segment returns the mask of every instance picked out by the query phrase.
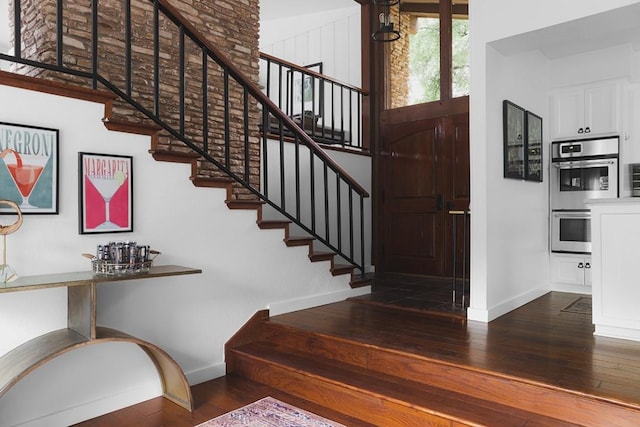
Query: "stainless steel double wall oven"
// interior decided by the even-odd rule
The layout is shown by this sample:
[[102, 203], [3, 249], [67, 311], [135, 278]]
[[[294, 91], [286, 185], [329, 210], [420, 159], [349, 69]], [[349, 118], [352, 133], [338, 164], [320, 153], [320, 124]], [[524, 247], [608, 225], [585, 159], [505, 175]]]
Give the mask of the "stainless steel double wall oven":
[[556, 252], [591, 254], [591, 240], [590, 227], [591, 215], [585, 200], [597, 198], [617, 198], [619, 193], [619, 136], [600, 138], [558, 141], [552, 142], [552, 169], [550, 173], [551, 181], [551, 251]]

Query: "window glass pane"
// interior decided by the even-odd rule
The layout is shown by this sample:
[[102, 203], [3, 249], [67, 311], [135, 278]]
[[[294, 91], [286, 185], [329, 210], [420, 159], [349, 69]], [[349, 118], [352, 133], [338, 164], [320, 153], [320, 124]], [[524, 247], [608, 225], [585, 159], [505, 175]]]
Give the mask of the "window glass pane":
[[422, 17], [414, 17], [412, 20], [412, 30], [409, 36], [409, 82], [408, 105], [412, 105], [427, 102], [436, 101], [440, 99], [440, 23], [438, 18]]
[[452, 23], [452, 86], [453, 97], [465, 96], [469, 95], [469, 42], [468, 19], [454, 19]]
[[591, 232], [590, 219], [576, 219], [560, 218], [560, 241], [565, 242], [591, 242]]
[[609, 168], [605, 166], [592, 166], [592, 167], [560, 169], [560, 191], [609, 191]]
[[[388, 97], [387, 108], [395, 108], [440, 100], [441, 88], [440, 20], [438, 13], [428, 12], [406, 12], [399, 16], [401, 39], [388, 44], [389, 60], [387, 66]], [[451, 92], [453, 97], [469, 96], [469, 44], [468, 17], [459, 11], [452, 19], [452, 61]], [[396, 16], [397, 10], [393, 10], [392, 15]]]

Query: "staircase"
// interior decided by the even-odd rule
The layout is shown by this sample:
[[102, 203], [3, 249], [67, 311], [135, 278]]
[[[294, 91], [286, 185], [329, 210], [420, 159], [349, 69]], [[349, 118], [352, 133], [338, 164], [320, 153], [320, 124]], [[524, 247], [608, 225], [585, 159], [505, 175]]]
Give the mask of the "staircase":
[[[38, 17], [47, 22], [40, 28], [31, 27], [38, 19], [26, 19], [25, 13], [32, 14], [33, 3], [15, 0], [12, 25], [15, 46], [13, 54], [0, 54], [0, 60], [12, 62], [16, 71], [91, 87], [95, 91], [112, 94], [106, 103], [104, 122], [108, 129], [150, 135], [152, 139], [151, 153], [156, 160], [192, 164], [191, 179], [195, 186], [226, 188], [228, 208], [256, 210], [258, 225], [262, 228], [282, 228], [287, 246], [308, 245], [310, 261], [331, 261], [331, 274], [352, 274], [351, 284], [354, 288], [367, 283], [360, 278], [370, 260], [365, 252], [365, 241], [369, 232], [365, 226], [365, 198], [369, 197], [367, 191], [346, 172], [302, 129], [264, 94], [251, 78], [246, 76], [190, 23], [168, 0], [124, 0], [112, 2], [63, 2], [59, 0], [47, 0], [47, 6]], [[22, 46], [33, 32], [49, 31], [45, 52], [36, 51], [40, 46]], [[71, 27], [88, 38], [82, 42], [69, 43]], [[112, 63], [122, 61], [123, 67], [105, 67], [107, 55]], [[73, 94], [75, 89], [58, 85], [56, 90]], [[144, 22], [136, 22], [136, 14], [142, 14]], [[267, 218], [265, 208], [277, 215]], [[260, 130], [271, 128], [270, 136]], [[27, 85], [38, 86], [35, 78]], [[71, 19], [79, 12], [82, 19]], [[123, 104], [129, 109], [123, 113]]]
[[[369, 343], [366, 338], [357, 334], [357, 327], [340, 335], [314, 331], [311, 324], [296, 325], [289, 319], [279, 320], [282, 316], [270, 319], [267, 311], [257, 313], [226, 345], [227, 374], [244, 377], [366, 422], [385, 427], [428, 426], [569, 426], [573, 425], [596, 426], [631, 426], [638, 420], [638, 412], [621, 404], [520, 378], [433, 358], [399, 349], [385, 348]], [[422, 315], [405, 311], [389, 312], [386, 317], [402, 316], [412, 318], [417, 325], [424, 324]], [[383, 328], [368, 333], [384, 334]], [[351, 318], [349, 324], [357, 324], [359, 319]], [[315, 322], [332, 321], [318, 318]]]

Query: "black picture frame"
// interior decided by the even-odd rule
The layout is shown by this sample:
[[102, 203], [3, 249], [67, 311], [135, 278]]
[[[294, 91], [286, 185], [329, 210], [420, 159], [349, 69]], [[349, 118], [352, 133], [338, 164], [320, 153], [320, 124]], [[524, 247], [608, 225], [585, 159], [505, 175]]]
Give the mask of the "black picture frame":
[[[59, 130], [51, 128], [14, 123], [0, 122], [0, 199], [13, 201], [18, 204], [22, 214], [59, 214]], [[14, 213], [13, 209], [0, 207], [0, 214], [9, 213]]]
[[504, 153], [504, 178], [525, 179], [525, 109], [508, 100], [503, 100], [503, 135], [504, 141], [503, 145]]
[[114, 233], [133, 232], [133, 157], [121, 155], [79, 152], [78, 158], [79, 198], [79, 234]]
[[542, 139], [543, 121], [541, 117], [529, 111], [526, 111], [525, 119], [525, 123], [526, 134], [525, 139], [526, 143], [525, 160], [526, 169], [525, 172], [525, 179], [529, 181], [543, 182], [543, 141]]
[[503, 100], [503, 134], [504, 178], [508, 178], [538, 182], [543, 182], [543, 121], [541, 117], [532, 112], [527, 110], [508, 100]]
[[[322, 116], [324, 108], [324, 86], [323, 81], [312, 75], [296, 70], [291, 69], [287, 71], [287, 86], [289, 95], [287, 98], [287, 114], [291, 116], [305, 112], [310, 110], [316, 116]], [[323, 74], [323, 62], [316, 63], [305, 65], [302, 67], [319, 74]]]

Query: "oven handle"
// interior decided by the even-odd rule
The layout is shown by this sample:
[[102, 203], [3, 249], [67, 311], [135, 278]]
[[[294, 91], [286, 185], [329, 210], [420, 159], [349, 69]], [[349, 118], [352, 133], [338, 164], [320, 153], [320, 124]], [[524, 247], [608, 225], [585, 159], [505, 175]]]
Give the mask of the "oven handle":
[[553, 216], [557, 218], [577, 218], [590, 219], [592, 214], [588, 213], [568, 213], [564, 212], [560, 213], [559, 212], [555, 212], [554, 211]]
[[588, 167], [607, 166], [616, 164], [616, 160], [605, 160], [607, 161], [599, 160], [585, 160], [581, 161], [573, 161], [557, 162], [552, 164], [558, 168], [583, 167], [587, 166]]

